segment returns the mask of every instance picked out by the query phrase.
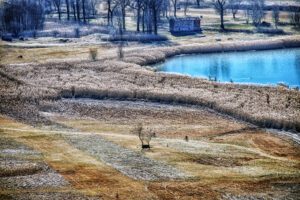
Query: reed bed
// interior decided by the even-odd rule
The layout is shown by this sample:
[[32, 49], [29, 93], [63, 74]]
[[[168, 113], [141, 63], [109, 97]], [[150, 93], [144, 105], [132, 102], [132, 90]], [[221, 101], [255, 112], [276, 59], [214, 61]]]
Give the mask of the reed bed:
[[[22, 119], [31, 112], [38, 113], [38, 105], [40, 100], [54, 100], [60, 98], [82, 98], [130, 100], [141, 100], [155, 102], [185, 104], [209, 107], [219, 112], [257, 125], [261, 127], [281, 129], [300, 132], [300, 92], [292, 89], [285, 88], [280, 86], [276, 87], [258, 86], [218, 83], [198, 78], [194, 78], [187, 76], [161, 73], [157, 73], [140, 66], [161, 61], [168, 57], [184, 53], [215, 52], [222, 51], [259, 49], [259, 50], [275, 48], [294, 47], [300, 46], [300, 37], [273, 40], [267, 41], [259, 41], [245, 42], [239, 45], [232, 43], [217, 43], [210, 46], [204, 45], [196, 45], [165, 47], [147, 50], [141, 53], [135, 52], [126, 52], [124, 60], [120, 61], [112, 59], [92, 62], [72, 63], [53, 63], [30, 65], [2, 66], [1, 71], [4, 76], [0, 74], [1, 86], [1, 107], [0, 112], [5, 114], [22, 116]], [[14, 104], [21, 106], [24, 101], [26, 106], [20, 110], [23, 114], [18, 114], [18, 110], [14, 109]], [[25, 82], [18, 85], [14, 79]], [[40, 115], [34, 114], [35, 119]]]
[[168, 47], [158, 48], [154, 48], [148, 51], [138, 52], [129, 53], [125, 61], [135, 63], [141, 65], [148, 65], [164, 61], [166, 58], [182, 54], [187, 54], [210, 53], [226, 52], [239, 51], [266, 50], [300, 47], [300, 36], [294, 36], [292, 37], [286, 37], [278, 39], [273, 39], [259, 40], [239, 42], [238, 43], [234, 42], [218, 42], [207, 44], [199, 44], [187, 45]]

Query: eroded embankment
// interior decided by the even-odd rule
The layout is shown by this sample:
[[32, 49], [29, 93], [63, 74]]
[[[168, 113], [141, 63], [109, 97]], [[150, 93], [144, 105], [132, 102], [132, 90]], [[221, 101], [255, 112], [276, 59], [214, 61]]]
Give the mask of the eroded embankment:
[[[76, 97], [101, 99], [108, 98], [112, 99], [141, 100], [157, 102], [185, 104], [204, 106], [211, 108], [217, 111], [252, 123], [264, 127], [296, 131], [300, 132], [300, 92], [282, 87], [267, 87], [218, 83], [192, 77], [160, 73], [156, 73], [138, 65], [156, 62], [173, 55], [185, 53], [214, 52], [218, 51], [264, 49], [290, 47], [300, 46], [300, 40], [298, 36], [293, 38], [264, 41], [245, 42], [243, 46], [232, 43], [224, 43], [212, 44], [210, 48], [206, 45], [196, 45], [158, 48], [146, 50], [142, 52], [127, 52], [124, 61], [111, 60], [76, 63], [53, 63], [30, 65], [1, 66], [1, 71], [8, 76], [1, 76], [1, 113], [18, 116], [26, 121], [31, 114], [35, 120], [40, 117], [31, 113], [38, 113], [39, 101], [45, 99], [71, 98]], [[17, 83], [6, 77], [10, 76], [22, 83]]]

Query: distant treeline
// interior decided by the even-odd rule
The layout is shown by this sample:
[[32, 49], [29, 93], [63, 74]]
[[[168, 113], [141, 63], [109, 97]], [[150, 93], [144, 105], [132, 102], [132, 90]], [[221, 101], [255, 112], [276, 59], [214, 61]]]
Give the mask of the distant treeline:
[[41, 5], [39, 1], [24, 1], [13, 0], [9, 1], [5, 1], [1, 3], [0, 15], [1, 17], [1, 26], [4, 31], [7, 32], [17, 35], [21, 32], [27, 30], [35, 30], [40, 29], [43, 27], [44, 19], [45, 18], [43, 6]]
[[[169, 17], [177, 17], [178, 10], [183, 10], [184, 15], [188, 15], [188, 9], [192, 7], [202, 8], [207, 6], [215, 9], [220, 16], [221, 28], [225, 30], [224, 23], [224, 15], [231, 12], [234, 18], [239, 11], [243, 10], [255, 26], [260, 25], [265, 15], [266, 10], [273, 10], [274, 21], [279, 22], [280, 18], [279, 11], [289, 11], [291, 24], [300, 26], [300, 6], [294, 5], [266, 5], [264, 0], [173, 0], [2, 0], [0, 3], [0, 32], [11, 33], [17, 37], [21, 32], [42, 29], [46, 17], [59, 20], [72, 21], [83, 23], [87, 23], [92, 19], [105, 19], [101, 21], [101, 25], [114, 26], [120, 33], [127, 29], [127, 20], [128, 13], [133, 14], [133, 20], [135, 20], [136, 30], [138, 32], [152, 33], [157, 34], [158, 30], [158, 25], [162, 18], [169, 19]], [[199, 17], [201, 14], [201, 10], [199, 10]]]

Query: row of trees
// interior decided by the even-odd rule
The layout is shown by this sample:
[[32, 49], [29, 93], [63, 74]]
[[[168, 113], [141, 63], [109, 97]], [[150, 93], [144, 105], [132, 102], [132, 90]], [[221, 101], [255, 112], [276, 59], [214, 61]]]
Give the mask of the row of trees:
[[221, 29], [225, 30], [224, 23], [224, 17], [229, 7], [233, 15], [233, 18], [235, 18], [237, 13], [241, 6], [242, 2], [247, 3], [248, 7], [247, 8], [247, 15], [251, 17], [254, 25], [256, 26], [260, 25], [264, 16], [264, 14], [265, 0], [212, 0], [212, 2], [216, 11], [220, 16], [221, 25], [220, 23], [220, 25]]
[[7, 1], [7, 0], [0, 3], [1, 8], [0, 11], [0, 20], [1, 28], [6, 31], [12, 33], [17, 36], [21, 32], [27, 30], [35, 30], [43, 28], [44, 18], [44, 8], [41, 0], [13, 0]]
[[[194, 6], [201, 7], [203, 0], [3, 0], [0, 6], [1, 28], [6, 31], [16, 34], [25, 30], [35, 30], [42, 27], [46, 14], [56, 15], [59, 20], [66, 19], [86, 23], [90, 18], [98, 16], [96, 11], [100, 10], [100, 5], [102, 5], [101, 14], [106, 18], [106, 22], [108, 26], [117, 25], [123, 30], [126, 30], [126, 18], [127, 12], [133, 12], [136, 20], [136, 31], [139, 32], [157, 33], [159, 20], [163, 17], [168, 17], [169, 10], [172, 10], [172, 16], [176, 17], [179, 6], [184, 9], [186, 15], [189, 6]], [[230, 10], [234, 19], [241, 7], [247, 5], [246, 13], [248, 17], [250, 16], [254, 25], [261, 25], [264, 14], [265, 0], [207, 0], [206, 3], [210, 2], [212, 6], [220, 16], [220, 25], [221, 29], [225, 29], [224, 24], [224, 15]], [[291, 14], [291, 20], [297, 24], [300, 20], [299, 11], [297, 10]], [[273, 11], [274, 20], [279, 21], [279, 9]]]
[[[247, 19], [251, 18], [252, 22], [255, 26], [258, 26], [262, 24], [262, 21], [265, 15], [265, 0], [212, 0], [213, 5], [216, 11], [220, 16], [220, 25], [221, 29], [225, 30], [224, 23], [224, 15], [228, 12], [226, 11], [230, 10], [232, 14], [234, 19], [236, 18], [236, 15], [241, 8], [243, 3], [244, 4], [243, 8], [245, 11], [247, 18]], [[293, 25], [298, 26], [300, 26], [300, 8], [296, 6], [292, 6], [288, 9], [290, 13], [290, 21]], [[280, 12], [279, 6], [274, 5], [276, 6], [273, 6], [272, 15], [276, 27], [276, 29], [279, 22], [280, 14], [279, 16]]]
[[[48, 6], [48, 10], [53, 13], [53, 10], [56, 10], [59, 19], [60, 21], [62, 17], [62, 13], [65, 12], [67, 20], [71, 20], [87, 22], [87, 18], [91, 16], [91, 14], [94, 18], [97, 13], [97, 6], [99, 5], [100, 1], [101, 0], [45, 0], [45, 5]], [[51, 8], [54, 7], [55, 9]]]
[[[183, 7], [185, 15], [186, 15], [189, 6], [193, 6], [200, 7], [205, 0], [100, 0], [47, 0], [55, 3], [58, 13], [62, 13], [60, 7], [64, 6], [67, 11], [67, 19], [70, 20], [70, 9], [74, 14], [74, 19], [80, 20], [80, 10], [82, 10], [83, 21], [86, 22], [86, 10], [91, 11], [95, 16], [97, 8], [96, 8], [100, 3], [104, 3], [106, 5], [105, 9], [107, 21], [107, 25], [113, 25], [115, 18], [119, 25], [120, 23], [124, 31], [126, 28], [126, 12], [129, 10], [134, 11], [136, 22], [136, 31], [140, 31], [152, 33], [152, 32], [157, 33], [157, 25], [161, 16], [168, 16], [169, 9], [173, 11], [173, 16], [177, 18], [177, 11], [180, 6]], [[262, 22], [264, 16], [265, 0], [213, 0], [204, 2], [209, 3], [210, 1], [212, 6], [220, 16], [220, 25], [221, 29], [225, 29], [224, 22], [224, 17], [230, 10], [234, 19], [235, 19], [236, 15], [243, 5], [245, 10], [245, 4], [246, 6], [246, 14], [248, 18], [251, 18], [252, 22], [255, 26], [259, 26]], [[279, 20], [279, 8], [275, 6], [273, 12], [273, 16], [276, 26]], [[297, 14], [291, 14], [291, 21], [297, 22], [299, 18], [297, 12], [293, 12]], [[61, 2], [59, 4], [54, 2]], [[87, 6], [90, 9], [86, 9]], [[77, 18], [75, 17], [77, 12]]]
[[121, 24], [122, 29], [126, 31], [126, 13], [127, 9], [135, 11], [136, 24], [136, 28], [137, 32], [143, 31], [144, 32], [153, 33], [157, 34], [158, 28], [158, 24], [160, 17], [166, 10], [168, 5], [166, 0], [110, 0], [106, 0], [107, 4], [106, 12], [107, 12], [107, 25], [113, 25], [114, 17], [115, 16]]

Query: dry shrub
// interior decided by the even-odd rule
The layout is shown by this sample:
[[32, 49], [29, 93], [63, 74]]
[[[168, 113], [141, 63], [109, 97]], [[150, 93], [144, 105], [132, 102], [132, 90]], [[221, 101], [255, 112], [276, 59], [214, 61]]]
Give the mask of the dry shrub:
[[92, 61], [96, 61], [98, 53], [98, 52], [97, 48], [90, 48], [89, 51], [90, 58]]
[[149, 149], [150, 147], [150, 142], [152, 138], [155, 134], [154, 132], [151, 128], [147, 127], [142, 127], [144, 126], [140, 123], [136, 125], [132, 131], [132, 132], [134, 135], [138, 135], [138, 136], [140, 140], [142, 145], [142, 149]]

